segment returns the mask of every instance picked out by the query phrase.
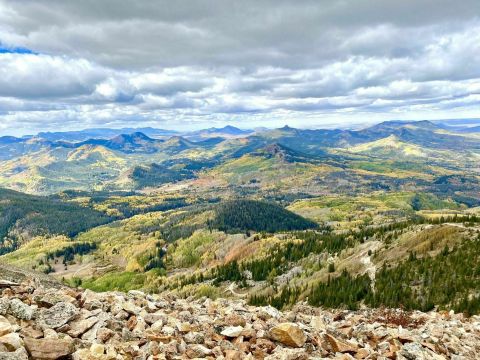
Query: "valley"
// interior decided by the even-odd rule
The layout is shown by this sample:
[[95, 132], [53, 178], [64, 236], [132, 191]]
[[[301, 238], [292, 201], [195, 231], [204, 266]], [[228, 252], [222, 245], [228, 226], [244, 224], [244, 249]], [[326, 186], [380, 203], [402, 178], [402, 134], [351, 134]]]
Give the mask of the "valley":
[[397, 122], [391, 121], [358, 130], [305, 130], [286, 127], [270, 130], [246, 131], [230, 127], [187, 133], [173, 133], [152, 129], [124, 133], [100, 132], [43, 134], [26, 138], [0, 138], [0, 235], [0, 261], [50, 275], [67, 284], [97, 291], [132, 290], [170, 294], [181, 297], [240, 298], [253, 305], [269, 305], [285, 310], [302, 301], [327, 308], [400, 307], [409, 310], [445, 309], [472, 315], [480, 312], [480, 188], [479, 177], [480, 133], [447, 129], [432, 122]]

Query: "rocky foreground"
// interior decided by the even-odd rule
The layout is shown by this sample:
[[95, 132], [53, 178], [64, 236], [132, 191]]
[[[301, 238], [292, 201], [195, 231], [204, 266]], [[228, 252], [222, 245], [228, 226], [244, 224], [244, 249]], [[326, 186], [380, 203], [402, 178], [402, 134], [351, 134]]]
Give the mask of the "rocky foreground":
[[461, 315], [446, 313], [405, 313], [398, 310], [326, 311], [300, 304], [291, 311], [280, 312], [271, 307], [253, 307], [240, 300], [181, 299], [159, 295], [148, 295], [139, 291], [99, 293], [80, 289], [45, 287], [37, 281], [25, 281], [21, 284], [14, 284], [3, 281], [0, 285], [0, 360], [47, 359], [190, 359], [197, 358], [220, 359], [320, 359], [325, 358], [348, 359], [480, 359], [480, 317], [465, 318]]

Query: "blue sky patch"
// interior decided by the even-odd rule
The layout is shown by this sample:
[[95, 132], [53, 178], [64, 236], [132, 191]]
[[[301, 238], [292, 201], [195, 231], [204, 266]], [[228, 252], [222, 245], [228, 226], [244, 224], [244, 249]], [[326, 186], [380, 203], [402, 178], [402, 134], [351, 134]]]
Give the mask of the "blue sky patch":
[[10, 53], [15, 54], [39, 54], [27, 48], [21, 47], [6, 47], [2, 45], [0, 45], [0, 54]]

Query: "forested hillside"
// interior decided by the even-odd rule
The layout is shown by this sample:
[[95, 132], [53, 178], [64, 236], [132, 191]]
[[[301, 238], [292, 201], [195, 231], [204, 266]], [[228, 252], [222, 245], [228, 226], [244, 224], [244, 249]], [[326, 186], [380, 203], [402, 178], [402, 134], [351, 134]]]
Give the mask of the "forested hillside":
[[263, 231], [272, 233], [277, 231], [300, 230], [317, 227], [317, 224], [285, 209], [275, 204], [258, 201], [248, 200], [237, 200], [233, 201], [228, 201], [221, 204], [215, 209], [215, 217], [211, 225], [220, 230], [233, 233], [251, 230], [260, 232]]
[[22, 242], [27, 241], [31, 238], [38, 235], [56, 235], [63, 234], [72, 237], [83, 231], [108, 222], [112, 220], [110, 217], [98, 211], [72, 203], [67, 203], [59, 200], [55, 200], [44, 197], [28, 195], [9, 190], [0, 189], [0, 255], [13, 250]]

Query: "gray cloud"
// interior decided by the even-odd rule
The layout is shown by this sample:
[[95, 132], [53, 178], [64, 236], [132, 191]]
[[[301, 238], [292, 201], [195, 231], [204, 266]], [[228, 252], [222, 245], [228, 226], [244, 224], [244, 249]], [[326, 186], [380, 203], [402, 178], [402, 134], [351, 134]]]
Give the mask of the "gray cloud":
[[247, 126], [270, 122], [290, 122], [294, 125], [313, 126], [333, 118], [350, 122], [354, 113], [357, 119], [413, 117], [424, 118], [467, 116], [478, 116], [480, 72], [480, 1], [423, 0], [387, 1], [383, 0], [299, 1], [172, 1], [58, 0], [0, 0], [0, 48], [28, 48], [37, 54], [0, 53], [0, 131], [7, 132], [22, 128], [27, 132], [48, 127], [118, 126], [150, 123], [155, 126], [185, 127], [226, 121]]

